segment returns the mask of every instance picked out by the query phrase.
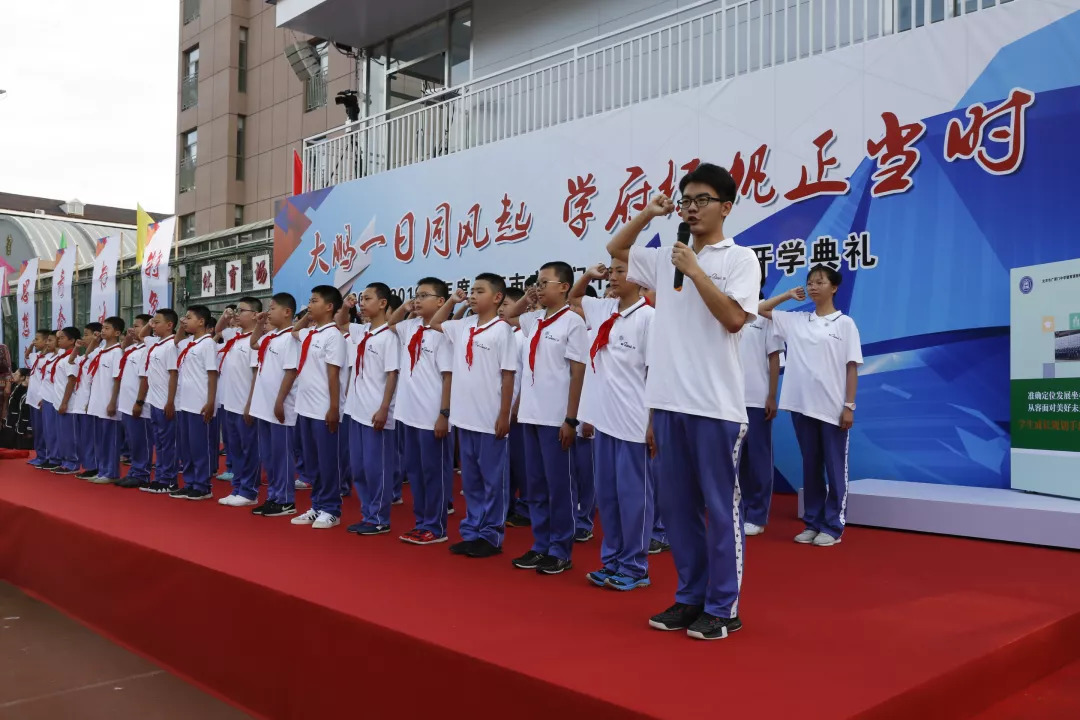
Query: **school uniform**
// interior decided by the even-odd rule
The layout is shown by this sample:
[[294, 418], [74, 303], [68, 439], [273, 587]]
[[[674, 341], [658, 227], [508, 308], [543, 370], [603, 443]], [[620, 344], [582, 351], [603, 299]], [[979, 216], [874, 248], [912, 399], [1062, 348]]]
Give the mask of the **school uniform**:
[[91, 382], [88, 370], [90, 365], [102, 350], [100, 346], [74, 360], [74, 364], [69, 363], [62, 370], [67, 376], [75, 378], [75, 383], [66, 411], [74, 417], [76, 436], [76, 453], [79, 464], [90, 478], [96, 475], [98, 468], [95, 437], [95, 426], [94, 417], [86, 412], [90, 396]]
[[27, 463], [36, 467], [46, 463], [45, 439], [46, 436], [43, 425], [41, 409], [41, 403], [40, 376], [38, 372], [38, 366], [44, 362], [44, 354], [35, 351], [30, 353], [27, 359], [27, 365], [30, 369], [27, 387], [25, 405], [29, 408], [35, 456]]
[[35, 432], [40, 435], [41, 464], [53, 465], [50, 459], [51, 446], [55, 444], [52, 434], [55, 429], [54, 415], [50, 415], [49, 408], [51, 401], [51, 390], [46, 375], [46, 369], [57, 353], [42, 353], [39, 358], [34, 375], [36, 379], [36, 391], [32, 399], [37, 402], [39, 425]]
[[[179, 474], [185, 477], [194, 472], [191, 458], [187, 450], [189, 446], [187, 437], [188, 426], [179, 415], [179, 402], [183, 389], [184, 375], [178, 372], [176, 392], [174, 398], [174, 403], [176, 411], [177, 447]], [[178, 359], [194, 341], [191, 336], [187, 336], [176, 343]]]
[[526, 338], [527, 362], [523, 371], [521, 397], [518, 416], [525, 432], [527, 493], [534, 539], [533, 551], [548, 557], [569, 561], [575, 534], [578, 500], [574, 477], [574, 450], [563, 451], [558, 434], [567, 416], [571, 362], [587, 363], [588, 359], [588, 340], [584, 321], [566, 305], [545, 319], [545, 309], [522, 315], [519, 321]]
[[619, 310], [620, 300], [583, 297], [582, 306], [587, 324], [596, 330], [590, 347], [582, 405], [581, 419], [596, 428], [593, 446], [597, 502], [604, 532], [601, 548], [602, 571], [638, 582], [649, 575], [647, 559], [654, 517], [654, 479], [650, 476], [646, 440], [649, 416], [645, 401], [646, 357], [654, 310], [643, 298], [623, 311]]
[[352, 478], [363, 512], [363, 524], [383, 528], [390, 526], [390, 511], [393, 498], [394, 471], [397, 465], [394, 411], [394, 399], [390, 404], [386, 423], [383, 430], [376, 430], [373, 425], [373, 417], [383, 403], [389, 375], [398, 371], [400, 348], [396, 334], [386, 323], [375, 329], [368, 328], [362, 333], [350, 333], [350, 354], [353, 366], [347, 379], [349, 387], [345, 409], [349, 418], [347, 427]]
[[767, 524], [773, 490], [774, 467], [773, 463], [772, 420], [765, 417], [765, 408], [769, 387], [769, 355], [783, 350], [783, 341], [772, 322], [766, 317], [758, 317], [742, 329], [739, 345], [740, 358], [743, 366], [748, 425], [740, 460], [739, 474], [742, 490], [744, 521], [763, 527]]
[[[218, 373], [217, 345], [209, 333], [197, 339], [193, 338], [177, 357], [177, 368], [179, 375], [176, 407], [178, 420], [181, 427], [181, 453], [190, 467], [184, 470], [184, 486], [204, 494], [211, 492], [211, 480], [216, 472], [218, 464], [220, 430], [216, 413], [216, 397], [209, 396], [209, 373]], [[204, 408], [209, 402], [215, 417], [207, 423], [202, 414]]]
[[295, 499], [293, 447], [297, 420], [295, 383], [284, 399], [285, 422], [279, 422], [274, 412], [277, 398], [287, 370], [297, 370], [300, 345], [289, 328], [268, 333], [260, 339], [258, 351], [251, 354], [250, 361], [256, 373], [255, 383], [250, 402], [250, 413], [257, 421], [259, 459], [266, 474], [268, 500], [283, 506], [294, 505]]
[[502, 406], [503, 371], [517, 371], [517, 342], [513, 337], [513, 328], [497, 317], [481, 326], [476, 315], [442, 323], [442, 331], [452, 347], [451, 424], [458, 429], [458, 447], [460, 455], [462, 486], [466, 501], [466, 514], [458, 527], [464, 542], [484, 541], [497, 548], [502, 547], [509, 501], [508, 439], [495, 437], [495, 428]]
[[346, 346], [346, 366], [342, 368], [339, 386], [339, 413], [341, 430], [338, 434], [338, 443], [341, 497], [351, 497], [354, 478], [353, 477], [350, 440], [350, 428], [347, 399], [352, 385], [350, 380], [355, 364], [355, 346], [351, 341], [352, 337], [362, 338], [369, 328], [369, 323], [349, 323], [349, 330], [342, 333]]
[[60, 415], [57, 411], [61, 404], [68, 375], [67, 371], [68, 359], [73, 351], [69, 349], [58, 353], [45, 367], [47, 415], [52, 420], [49, 438], [49, 460], [65, 471], [76, 471], [78, 467], [77, 441], [74, 416], [68, 414]]
[[168, 420], [164, 411], [168, 401], [168, 393], [171, 373], [176, 373], [177, 349], [174, 336], [170, 335], [163, 339], [154, 338], [148, 342], [144, 359], [138, 367], [140, 378], [147, 378], [148, 390], [144, 403], [149, 406], [149, 419], [155, 453], [154, 466], [154, 482], [167, 487], [176, 487], [179, 467], [178, 458], [178, 433], [176, 416]]
[[119, 414], [108, 414], [108, 407], [112, 398], [114, 373], [124, 352], [118, 343], [102, 349], [90, 362], [84, 373], [83, 383], [89, 380], [91, 387], [87, 413], [94, 418], [94, 437], [97, 448], [97, 479], [102, 481], [109, 480], [116, 481], [120, 479], [119, 462]]
[[[658, 463], [663, 480], [658, 494], [678, 575], [677, 602], [703, 608], [712, 618], [737, 619], [739, 595], [743, 572], [744, 534], [738, 466], [747, 421], [744, 380], [738, 349], [738, 333], [730, 333], [709, 310], [693, 282], [687, 280], [679, 291], [675, 291], [671, 246], [657, 248], [635, 247], [629, 251], [628, 281], [656, 291], [656, 310], [649, 337], [645, 402], [653, 411], [653, 432], [659, 448]], [[697, 255], [698, 264], [717, 287], [737, 303], [752, 321], [757, 309], [761, 272], [754, 253], [729, 239], [703, 247]]]
[[771, 318], [787, 344], [784, 386], [779, 408], [790, 412], [803, 460], [803, 521], [808, 529], [840, 539], [845, 527], [848, 484], [848, 453], [849, 431], [839, 427], [845, 403], [847, 364], [853, 362], [861, 365], [863, 361], [859, 331], [854, 321], [839, 311], [823, 317], [811, 312], [789, 312], [774, 310]]
[[593, 438], [585, 438], [583, 426], [578, 425], [575, 442], [570, 451], [573, 463], [572, 475], [575, 488], [576, 507], [575, 512], [575, 541], [586, 541], [592, 537], [597, 510], [597, 497], [595, 483]]
[[138, 397], [140, 378], [139, 370], [145, 362], [147, 347], [145, 342], [140, 341], [123, 350], [119, 360], [115, 365], [113, 373], [114, 382], [119, 381], [120, 387], [117, 404], [121, 424], [127, 442], [130, 465], [125, 480], [143, 485], [150, 481], [151, 460], [153, 445], [153, 433], [149, 416], [151, 411], [144, 407], [139, 409], [139, 415], [135, 415], [135, 403]]
[[250, 344], [251, 333], [231, 328], [226, 330], [225, 342], [217, 352], [219, 379], [218, 389], [223, 411], [221, 421], [226, 453], [231, 465], [232, 481], [232, 494], [253, 501], [258, 497], [259, 478], [258, 431], [254, 425], [249, 426], [244, 420], [244, 413], [252, 387], [252, 352]]
[[[312, 481], [312, 509], [316, 513], [326, 513], [338, 520], [341, 514], [340, 460], [339, 433], [344, 432], [339, 425], [338, 433], [331, 433], [325, 421], [330, 408], [328, 365], [338, 366], [340, 382], [348, 383], [346, 342], [334, 322], [316, 328], [307, 328], [301, 334], [301, 346], [298, 369], [296, 409], [298, 414], [297, 427], [301, 442], [304, 465]], [[298, 524], [314, 519], [306, 515], [293, 520]]]
[[[525, 460], [525, 446], [524, 431], [517, 417], [512, 419], [509, 437], [509, 493], [510, 499], [508, 515], [516, 515], [526, 518], [530, 517], [527, 495]], [[514, 393], [512, 407], [518, 403], [520, 397], [521, 381], [527, 350], [524, 334], [519, 327], [514, 329], [514, 336], [517, 347], [516, 353], [517, 363], [514, 385]]]
[[452, 446], [449, 435], [441, 440], [435, 437], [434, 430], [442, 408], [443, 376], [453, 370], [453, 345], [446, 336], [424, 325], [422, 319], [415, 318], [396, 325], [398, 337], [405, 341], [405, 349], [401, 357], [395, 413], [400, 433], [405, 445], [402, 461], [402, 470], [411, 487], [416, 530], [431, 532], [435, 538], [445, 538], [447, 529], [447, 509], [452, 496], [453, 470]]

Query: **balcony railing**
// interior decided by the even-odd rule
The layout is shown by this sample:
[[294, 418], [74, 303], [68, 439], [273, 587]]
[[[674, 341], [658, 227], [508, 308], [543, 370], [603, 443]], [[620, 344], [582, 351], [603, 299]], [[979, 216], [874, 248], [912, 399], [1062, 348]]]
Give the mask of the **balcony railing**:
[[326, 87], [326, 83], [324, 75], [320, 72], [318, 73], [305, 83], [305, 113], [327, 105]]
[[197, 163], [195, 157], [185, 157], [181, 159], [179, 170], [179, 192], [183, 193], [195, 189], [195, 175]]
[[181, 81], [181, 110], [185, 110], [194, 107], [198, 104], [198, 74], [194, 75], [185, 75]]
[[184, 0], [183, 5], [183, 21], [185, 25], [200, 17], [200, 0]]
[[304, 141], [304, 191], [319, 189], [716, 82], [968, 14], [1014, 0], [705, 0], [418, 100]]

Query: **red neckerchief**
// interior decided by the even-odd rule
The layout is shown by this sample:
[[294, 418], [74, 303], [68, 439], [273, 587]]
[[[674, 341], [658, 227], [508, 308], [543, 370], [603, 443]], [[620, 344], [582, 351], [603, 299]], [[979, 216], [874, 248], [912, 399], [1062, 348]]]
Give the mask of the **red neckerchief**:
[[[44, 379], [47, 368], [51, 361], [49, 360], [45, 360], [41, 367], [40, 374], [41, 379]], [[45, 355], [43, 354], [38, 360], [44, 359]], [[37, 364], [35, 361], [35, 366]]]
[[611, 330], [617, 319], [628, 317], [640, 308], [648, 304], [647, 298], [642, 298], [624, 312], [614, 312], [599, 328], [596, 337], [590, 351], [590, 363], [595, 373], [595, 355], [608, 344]]
[[376, 332], [367, 331], [364, 337], [358, 346], [355, 364], [355, 376], [359, 377], [362, 372], [364, 364], [364, 354], [368, 340], [373, 337], [390, 328], [388, 324], [383, 324]]
[[219, 373], [221, 372], [224, 362], [227, 357], [229, 352], [236, 343], [238, 341], [251, 335], [251, 331], [246, 333], [240, 333], [235, 336], [225, 343], [222, 349], [218, 351], [221, 355], [221, 358], [219, 362]]
[[330, 323], [321, 328], [314, 329], [308, 334], [303, 343], [301, 348], [301, 352], [298, 364], [297, 374], [299, 375], [302, 371], [306, 362], [307, 357], [310, 346], [315, 335], [328, 328], [336, 328], [336, 324]]
[[[57, 368], [59, 361], [64, 359], [68, 357], [73, 352], [70, 348], [62, 355], [58, 355], [58, 357], [51, 361], [52, 367], [50, 374], [50, 381], [55, 383], [55, 376]], [[44, 367], [43, 370], [44, 373]]]
[[261, 373], [262, 368], [266, 353], [272, 340], [284, 334], [288, 330], [280, 330], [274, 333], [269, 334], [262, 339], [259, 346], [257, 359], [259, 372]]
[[78, 364], [79, 366], [76, 378], [75, 387], [76, 391], [80, 386], [84, 368], [85, 364], [89, 358], [89, 352], [80, 359]]
[[120, 347], [118, 344], [114, 344], [114, 345], [104, 349], [91, 361], [88, 369], [91, 380], [95, 377], [100, 364], [100, 361], [104, 354]]
[[186, 356], [194, 346], [200, 343], [211, 335], [207, 334], [197, 340], [193, 340], [180, 354], [177, 359], [177, 370], [179, 371]]
[[408, 350], [410, 358], [410, 373], [412, 373], [416, 364], [421, 356], [423, 336], [424, 332], [432, 328], [426, 327], [421, 323], [410, 340], [408, 346]]
[[540, 319], [531, 339], [529, 355], [529, 365], [530, 371], [535, 372], [535, 359], [541, 336], [543, 330], [554, 323], [571, 309], [568, 304], [546, 319]]
[[502, 321], [501, 318], [496, 317], [483, 327], [475, 326], [469, 329], [470, 333], [466, 349], [466, 359], [467, 367], [471, 370], [474, 358], [473, 351], [473, 344], [475, 336], [478, 335]]
[[30, 370], [31, 376], [35, 371], [43, 356], [42, 354], [38, 354], [35, 359], [34, 363]]
[[139, 349], [143, 346], [141, 342], [132, 345], [129, 349], [125, 350], [121, 358], [119, 366], [119, 373], [118, 377], [122, 378], [129, 356]]
[[162, 339], [154, 345], [149, 347], [145, 363], [144, 371], [149, 369], [150, 364], [151, 360], [151, 356], [154, 350], [165, 343], [171, 341], [176, 335], [171, 335], [166, 338]]

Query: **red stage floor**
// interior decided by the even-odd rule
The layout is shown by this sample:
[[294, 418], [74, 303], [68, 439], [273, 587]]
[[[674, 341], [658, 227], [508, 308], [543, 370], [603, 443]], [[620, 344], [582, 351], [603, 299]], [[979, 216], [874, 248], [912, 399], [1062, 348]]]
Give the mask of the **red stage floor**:
[[[653, 588], [622, 594], [589, 586], [582, 575], [598, 563], [598, 541], [576, 546], [573, 571], [553, 578], [513, 569], [508, 560], [531, 543], [529, 529], [510, 529], [506, 555], [486, 560], [451, 557], [445, 546], [409, 547], [392, 535], [368, 538], [291, 526], [286, 518], [266, 519], [208, 502], [194, 503], [44, 474], [14, 460], [0, 463], [0, 576], [258, 716], [287, 718], [348, 711], [386, 717], [571, 717], [715, 718], [719, 714], [758, 718], [958, 718], [974, 716], [1080, 658], [1080, 556], [1075, 552], [855, 528], [837, 548], [800, 547], [789, 540], [799, 529], [792, 497], [779, 497], [768, 533], [750, 540], [741, 610], [746, 628], [728, 640], [706, 643], [648, 629], [647, 617], [672, 601], [674, 573], [669, 555], [653, 559]], [[394, 530], [411, 528], [408, 493], [405, 505], [394, 509]], [[356, 499], [348, 499], [345, 522], [356, 521]]]

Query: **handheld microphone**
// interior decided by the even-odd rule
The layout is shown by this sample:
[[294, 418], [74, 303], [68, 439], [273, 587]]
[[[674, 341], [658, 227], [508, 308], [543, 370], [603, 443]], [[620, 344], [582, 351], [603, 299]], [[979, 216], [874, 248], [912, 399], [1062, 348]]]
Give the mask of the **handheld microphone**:
[[[685, 245], [689, 245], [690, 231], [689, 226], [687, 222], [681, 222], [678, 227], [676, 242]], [[674, 291], [681, 291], [683, 286], [684, 278], [684, 273], [676, 268], [674, 279]]]

